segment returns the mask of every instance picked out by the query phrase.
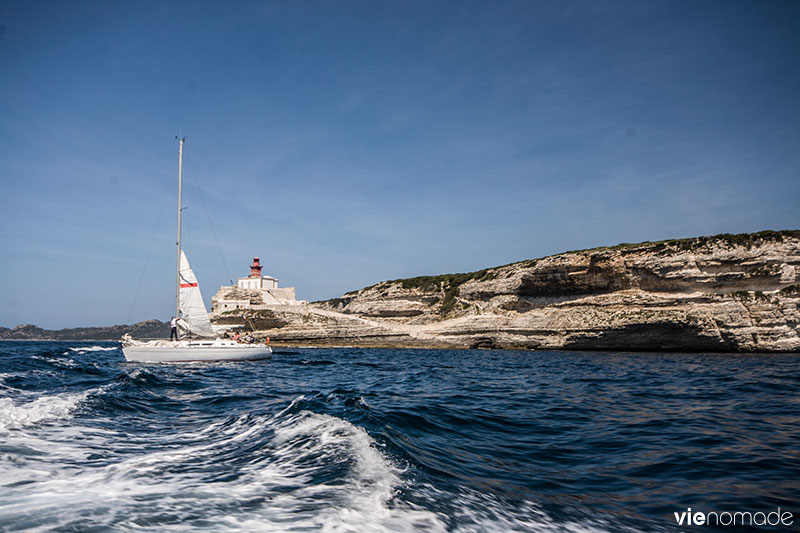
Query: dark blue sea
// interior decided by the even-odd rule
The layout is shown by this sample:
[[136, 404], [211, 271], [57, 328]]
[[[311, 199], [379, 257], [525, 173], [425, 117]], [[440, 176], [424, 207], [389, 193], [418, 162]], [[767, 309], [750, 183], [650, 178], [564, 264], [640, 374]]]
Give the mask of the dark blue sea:
[[800, 356], [759, 355], [348, 349], [277, 349], [272, 360], [248, 363], [148, 365], [126, 363], [117, 342], [0, 342], [0, 531], [322, 531], [539, 532], [739, 530], [732, 526], [678, 526], [676, 512], [792, 512], [794, 530], [800, 522]]

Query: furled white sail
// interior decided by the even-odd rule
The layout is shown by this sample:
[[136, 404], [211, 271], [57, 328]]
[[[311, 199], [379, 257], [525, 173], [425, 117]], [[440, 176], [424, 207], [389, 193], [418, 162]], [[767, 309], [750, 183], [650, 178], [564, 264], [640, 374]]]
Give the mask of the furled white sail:
[[206, 337], [215, 337], [215, 332], [211, 326], [207, 311], [203, 301], [197, 280], [190, 266], [185, 253], [181, 249], [180, 276], [180, 310], [182, 314], [182, 318], [179, 322], [181, 327], [196, 335]]

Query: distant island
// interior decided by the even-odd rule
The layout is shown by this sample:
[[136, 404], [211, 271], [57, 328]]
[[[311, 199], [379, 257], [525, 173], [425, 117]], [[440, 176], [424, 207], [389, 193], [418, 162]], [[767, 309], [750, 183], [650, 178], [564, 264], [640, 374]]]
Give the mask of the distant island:
[[164, 338], [169, 336], [169, 323], [157, 320], [147, 320], [136, 324], [92, 327], [69, 328], [57, 330], [47, 330], [31, 324], [17, 326], [12, 329], [0, 327], [0, 340], [105, 340], [118, 341], [126, 333], [142, 338]]
[[[219, 326], [253, 331], [258, 338], [269, 336], [275, 345], [578, 350], [762, 352], [800, 352], [800, 230], [785, 230], [636, 243], [569, 252], [468, 273], [448, 274], [386, 281], [328, 300], [283, 310], [250, 308], [245, 297], [241, 308], [212, 313], [212, 322]], [[117, 340], [124, 332], [147, 337], [167, 336], [167, 325], [158, 321], [148, 321], [134, 325], [49, 331], [30, 326], [0, 329], [0, 339], [40, 338]]]

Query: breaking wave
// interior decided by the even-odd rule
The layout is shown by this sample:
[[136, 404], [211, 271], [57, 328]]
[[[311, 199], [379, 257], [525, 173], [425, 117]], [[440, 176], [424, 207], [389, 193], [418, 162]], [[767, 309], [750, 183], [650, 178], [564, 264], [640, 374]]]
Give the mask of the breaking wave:
[[29, 402], [15, 402], [10, 398], [0, 398], [0, 431], [23, 428], [45, 421], [57, 419], [64, 420], [70, 418], [73, 411], [88, 396], [88, 392], [69, 394], [67, 393], [41, 397]]

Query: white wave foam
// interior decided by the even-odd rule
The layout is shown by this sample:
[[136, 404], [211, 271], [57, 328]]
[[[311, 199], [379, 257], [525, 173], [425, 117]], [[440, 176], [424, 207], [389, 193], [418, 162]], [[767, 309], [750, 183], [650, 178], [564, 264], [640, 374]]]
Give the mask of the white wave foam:
[[80, 366], [77, 362], [70, 358], [58, 358], [56, 359], [52, 359], [51, 362], [53, 365], [63, 368], [76, 368]]
[[[445, 497], [454, 504], [454, 514], [459, 525], [453, 530], [457, 533], [468, 533], [504, 531], [510, 532], [523, 531], [534, 533], [566, 532], [573, 533], [603, 533], [609, 529], [602, 521], [597, 520], [589, 522], [567, 521], [558, 522], [538, 506], [531, 502], [526, 502], [517, 507], [512, 507], [499, 501], [492, 494], [477, 493], [473, 491], [464, 491], [456, 495], [447, 495], [435, 490], [431, 491], [440, 498]], [[617, 530], [626, 530], [626, 528], [617, 526]], [[633, 532], [632, 528], [627, 530]]]
[[[230, 488], [237, 499], [245, 499], [254, 495], [269, 496], [269, 505], [252, 512], [231, 514], [223, 518], [211, 528], [233, 531], [363, 531], [368, 532], [401, 531], [447, 531], [444, 522], [432, 512], [393, 504], [397, 490], [402, 486], [401, 470], [394, 465], [377, 449], [377, 445], [363, 429], [337, 417], [303, 411], [270, 426], [273, 432], [270, 457], [248, 469], [240, 484]], [[347, 467], [343, 477], [329, 471]], [[314, 479], [320, 477], [332, 479], [327, 484]]]
[[[314, 462], [308, 459], [317, 455], [352, 464], [348, 477], [355, 491], [348, 491], [346, 496], [352, 504], [382, 505], [393, 497], [393, 487], [400, 485], [399, 472], [374, 446], [374, 442], [364, 430], [341, 419], [328, 415], [310, 413], [306, 411], [276, 428], [273, 442], [276, 448], [276, 455], [282, 459], [281, 464], [288, 474], [312, 474]], [[329, 488], [321, 485], [318, 490]]]
[[73, 394], [59, 394], [51, 396], [43, 396], [31, 402], [15, 405], [11, 398], [0, 398], [0, 431], [25, 427], [33, 425], [45, 420], [56, 419], [62, 419], [70, 417], [72, 411], [88, 396], [88, 392]]
[[135, 367], [131, 370], [126, 370], [127, 376], [131, 379], [137, 379], [141, 376], [147, 375], [148, 374], [152, 374], [152, 371], [146, 368], [140, 367]]
[[86, 352], [105, 351], [111, 351], [119, 349], [116, 347], [91, 346], [87, 347], [73, 347], [69, 348], [69, 351], [77, 352], [82, 353]]

